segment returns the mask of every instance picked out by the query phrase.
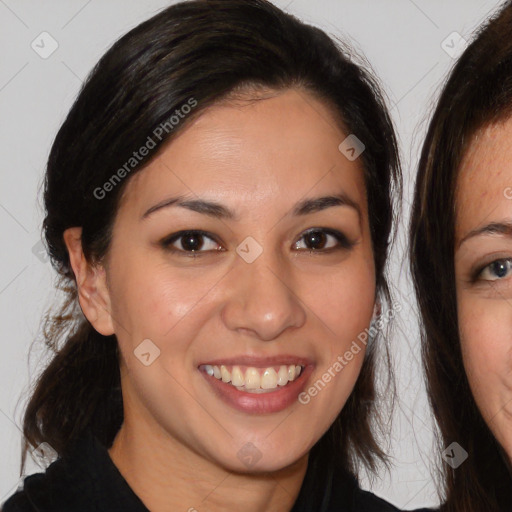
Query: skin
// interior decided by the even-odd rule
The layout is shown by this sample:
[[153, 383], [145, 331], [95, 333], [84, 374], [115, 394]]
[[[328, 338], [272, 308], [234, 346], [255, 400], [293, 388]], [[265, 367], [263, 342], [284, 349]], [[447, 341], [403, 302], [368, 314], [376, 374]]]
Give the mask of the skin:
[[[148, 167], [129, 179], [117, 214], [109, 253], [102, 265], [91, 266], [84, 258], [80, 242], [80, 228], [70, 228], [64, 235], [77, 281], [81, 308], [94, 327], [104, 335], [116, 334], [122, 356], [121, 373], [125, 420], [108, 453], [124, 478], [151, 511], [192, 510], [289, 511], [293, 506], [305, 475], [309, 450], [331, 425], [352, 391], [363, 361], [364, 349], [305, 406], [297, 402], [277, 413], [251, 414], [235, 410], [216, 396], [197, 367], [203, 362], [242, 355], [270, 356], [286, 354], [309, 358], [315, 367], [306, 387], [317, 381], [370, 323], [375, 301], [375, 274], [361, 160], [349, 161], [337, 148], [346, 137], [334, 120], [328, 108], [304, 91], [289, 90], [265, 95], [257, 101], [229, 101], [209, 108], [189, 124]], [[218, 219], [177, 206], [160, 209], [142, 221], [142, 213], [161, 201], [177, 194], [216, 201], [233, 210], [239, 219]], [[201, 257], [171, 253], [158, 242], [182, 229], [202, 229], [214, 235], [216, 240], [205, 238]], [[358, 206], [334, 206], [299, 217], [290, 213], [297, 201], [335, 194], [343, 193]], [[307, 249], [304, 233], [311, 228], [339, 229], [354, 245], [344, 249], [330, 234], [314, 253]], [[160, 348], [160, 356], [147, 368], [132, 352], [147, 337]], [[236, 247], [249, 235], [261, 245], [263, 253], [248, 265], [236, 252]], [[248, 441], [257, 447], [262, 456], [255, 466], [248, 468], [236, 454]], [[173, 244], [183, 250], [182, 239]]]
[[[510, 342], [512, 333], [512, 223], [512, 119], [480, 130], [473, 140], [463, 161], [458, 180], [456, 215], [456, 240], [455, 263], [458, 310], [463, 360], [472, 392], [485, 420], [512, 461], [512, 346]], [[499, 229], [488, 229], [489, 224], [502, 224]], [[477, 232], [482, 228], [487, 228], [482, 232]]]

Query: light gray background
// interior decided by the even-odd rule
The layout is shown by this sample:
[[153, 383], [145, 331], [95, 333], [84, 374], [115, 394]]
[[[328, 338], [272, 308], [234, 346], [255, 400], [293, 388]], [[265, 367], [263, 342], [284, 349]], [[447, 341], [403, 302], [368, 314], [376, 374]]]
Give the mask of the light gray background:
[[[82, 81], [99, 58], [117, 38], [171, 2], [160, 0], [53, 0], [44, 2], [21, 0], [0, 0], [0, 37], [2, 52], [0, 72], [0, 133], [1, 155], [0, 218], [1, 240], [0, 305], [2, 356], [0, 360], [0, 504], [17, 488], [20, 478], [21, 419], [30, 384], [47, 360], [43, 343], [37, 344], [29, 360], [28, 349], [33, 339], [40, 339], [40, 320], [46, 308], [54, 299], [53, 270], [31, 250], [40, 239], [42, 212], [39, 189], [52, 140], [79, 90]], [[420, 146], [432, 106], [442, 83], [454, 60], [442, 47], [442, 43], [454, 30], [468, 40], [474, 29], [502, 3], [495, 0], [316, 0], [273, 0], [278, 6], [299, 17], [349, 41], [367, 57], [385, 89], [400, 140], [406, 181], [402, 227], [393, 256], [393, 283], [396, 296], [402, 308], [395, 335], [391, 341], [397, 369], [399, 399], [389, 451], [395, 464], [390, 474], [383, 470], [374, 482], [362, 475], [362, 485], [402, 508], [438, 504], [431, 470], [441, 456], [432, 448], [433, 430], [419, 366], [416, 313], [405, 261], [405, 231], [414, 174]], [[48, 59], [42, 59], [31, 47], [31, 42], [44, 31], [49, 32], [58, 43], [58, 48]], [[30, 460], [25, 474], [42, 470]]]

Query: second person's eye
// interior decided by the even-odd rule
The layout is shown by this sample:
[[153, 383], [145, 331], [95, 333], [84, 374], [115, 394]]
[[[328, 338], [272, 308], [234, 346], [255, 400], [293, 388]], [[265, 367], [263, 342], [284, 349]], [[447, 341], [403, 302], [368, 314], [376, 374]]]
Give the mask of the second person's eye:
[[510, 272], [512, 269], [512, 259], [499, 259], [501, 260], [496, 260], [484, 267], [481, 271], [479, 276], [481, 280], [490, 281], [494, 281], [510, 277]]

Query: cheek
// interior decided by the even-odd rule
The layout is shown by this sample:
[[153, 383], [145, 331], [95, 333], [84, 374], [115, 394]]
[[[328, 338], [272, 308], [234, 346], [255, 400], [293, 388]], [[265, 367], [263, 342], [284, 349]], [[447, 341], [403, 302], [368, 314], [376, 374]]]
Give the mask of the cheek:
[[312, 289], [307, 296], [315, 293], [315, 303], [319, 305], [319, 310], [329, 326], [334, 326], [335, 333], [345, 339], [356, 335], [368, 326], [372, 316], [375, 300], [375, 277], [373, 263], [370, 259], [354, 258], [351, 264], [340, 267], [339, 271], [333, 273], [316, 292]]
[[191, 315], [196, 317], [202, 310], [203, 301], [207, 303], [216, 284], [223, 277], [221, 272], [204, 272], [200, 269], [176, 270], [167, 265], [159, 263], [152, 263], [147, 259], [138, 263], [134, 261], [125, 263], [117, 268], [117, 275], [114, 298], [112, 309], [115, 320], [122, 325], [123, 331], [127, 332], [134, 338], [143, 338], [153, 336], [158, 339], [164, 339], [181, 320]]
[[[342, 265], [336, 272], [332, 271], [328, 279], [324, 279], [315, 286], [314, 280], [305, 280], [309, 286], [302, 291], [302, 295], [315, 314], [309, 316], [314, 323], [318, 319], [317, 335], [322, 337], [322, 348], [319, 352], [319, 368], [317, 377], [327, 383], [330, 391], [323, 393], [319, 401], [324, 401], [325, 411], [334, 405], [343, 404], [352, 390], [358, 377], [364, 358], [368, 339], [369, 327], [373, 312], [375, 297], [375, 277], [372, 259], [354, 258], [350, 264]], [[334, 419], [336, 413], [329, 419]]]
[[370, 322], [373, 311], [375, 294], [375, 287], [372, 280], [362, 278], [361, 274], [357, 275], [353, 273], [349, 275], [333, 275], [328, 285], [311, 288], [305, 296], [317, 314], [332, 331], [338, 339], [346, 341], [355, 337], [360, 332], [366, 328]]
[[473, 297], [460, 297], [459, 302], [459, 320], [463, 360], [469, 382], [477, 403], [486, 417], [493, 417], [503, 405], [505, 401], [510, 400], [512, 388], [512, 309], [507, 301], [477, 298]]

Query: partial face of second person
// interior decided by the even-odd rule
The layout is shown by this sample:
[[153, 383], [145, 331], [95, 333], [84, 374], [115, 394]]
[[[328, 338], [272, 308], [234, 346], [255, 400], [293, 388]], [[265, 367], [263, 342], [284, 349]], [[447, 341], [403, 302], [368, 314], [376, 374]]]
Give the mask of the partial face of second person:
[[482, 128], [474, 138], [461, 165], [457, 187], [455, 261], [459, 324], [464, 365], [475, 400], [485, 419], [498, 441], [512, 460], [512, 120]]
[[[361, 158], [350, 162], [337, 148], [345, 136], [326, 106], [304, 91], [288, 90], [251, 102], [225, 102], [207, 109], [177, 136], [147, 168], [130, 178], [115, 220], [112, 243], [103, 273], [99, 273], [98, 292], [106, 307], [96, 309], [84, 299], [80, 305], [102, 335], [116, 334], [122, 356], [121, 369], [125, 415], [124, 427], [139, 451], [160, 459], [162, 467], [173, 465], [203, 467], [211, 463], [231, 471], [276, 471], [302, 460], [339, 414], [354, 386], [364, 358], [363, 349], [305, 405], [296, 400], [299, 392], [307, 390], [328, 371], [370, 322], [375, 302], [375, 274]], [[207, 374], [208, 366], [225, 366], [234, 379], [235, 367], [261, 375], [270, 367], [279, 373], [282, 366], [304, 366], [301, 376], [281, 389], [267, 372], [271, 389], [241, 393], [232, 385]], [[148, 338], [161, 352], [150, 366], [143, 365], [133, 351]], [[178, 196], [183, 201], [204, 201], [215, 205], [180, 205], [179, 201], [144, 215], [156, 205]], [[183, 231], [195, 231], [185, 237], [177, 235]], [[258, 462], [249, 467], [251, 457]]]

